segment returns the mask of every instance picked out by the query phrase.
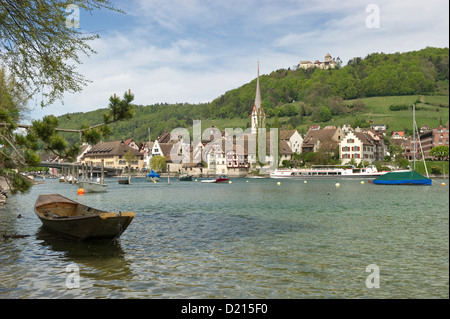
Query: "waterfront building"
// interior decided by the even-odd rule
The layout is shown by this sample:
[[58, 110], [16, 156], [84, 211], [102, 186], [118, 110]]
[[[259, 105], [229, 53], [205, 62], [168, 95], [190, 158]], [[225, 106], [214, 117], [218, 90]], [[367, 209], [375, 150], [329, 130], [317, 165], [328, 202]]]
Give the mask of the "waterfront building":
[[302, 151], [303, 138], [299, 133], [298, 131], [294, 129], [294, 130], [281, 131], [279, 132], [280, 138], [280, 143], [285, 142], [290, 149], [289, 151], [293, 154], [300, 154]]
[[437, 126], [439, 127], [433, 129], [433, 140], [432, 138], [433, 147], [440, 146], [449, 146], [449, 122], [447, 122], [445, 126], [441, 125]]
[[152, 157], [157, 155], [165, 157], [167, 166], [167, 172], [172, 173], [180, 173], [183, 169], [183, 160], [183, 155], [190, 156], [190, 145], [185, 145], [182, 135], [177, 135], [174, 139], [171, 133], [165, 132], [156, 139], [152, 146], [150, 159], [150, 162]]
[[344, 133], [340, 127], [331, 126], [327, 126], [322, 129], [310, 129], [303, 140], [302, 147], [302, 152], [316, 152], [320, 149], [324, 150], [328, 152], [333, 152], [337, 146], [344, 137]]
[[105, 167], [117, 168], [126, 169], [128, 165], [124, 157], [126, 152], [130, 152], [137, 158], [131, 164], [131, 169], [136, 170], [140, 170], [145, 167], [143, 156], [139, 151], [127, 145], [122, 141], [114, 141], [110, 142], [101, 142], [95, 145], [89, 150], [87, 151], [81, 159], [81, 163], [89, 164], [92, 162], [94, 166], [100, 166], [103, 158]]
[[416, 159], [435, 159], [429, 154], [431, 149], [437, 146], [449, 146], [449, 124], [447, 121], [446, 126], [441, 125], [431, 130], [422, 130], [423, 133], [420, 134], [418, 139], [416, 139], [416, 145], [414, 145], [414, 139], [411, 137], [406, 138], [401, 145], [403, 149], [402, 156], [407, 159], [412, 160], [414, 157], [414, 148], [416, 151], [415, 155]]
[[348, 133], [339, 144], [339, 157], [341, 160], [342, 164], [347, 164], [353, 159], [358, 165], [363, 161], [371, 163], [375, 160], [375, 155], [376, 151], [375, 144], [372, 139], [370, 135], [360, 131], [355, 131]]

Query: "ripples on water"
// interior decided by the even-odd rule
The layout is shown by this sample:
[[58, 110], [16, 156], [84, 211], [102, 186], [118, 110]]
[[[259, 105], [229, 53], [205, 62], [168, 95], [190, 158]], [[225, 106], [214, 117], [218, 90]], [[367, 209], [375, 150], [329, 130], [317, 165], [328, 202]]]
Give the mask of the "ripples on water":
[[[305, 184], [301, 181], [283, 180], [279, 186], [271, 179], [234, 179], [232, 184], [207, 184], [196, 182], [147, 183], [144, 179], [133, 179], [131, 185], [119, 185], [115, 179], [109, 179], [109, 193], [76, 195], [76, 187], [51, 180], [36, 186], [27, 194], [10, 197], [7, 207], [0, 208], [0, 234], [26, 234], [31, 236], [18, 239], [0, 239], [0, 298], [330, 298], [449, 298], [449, 292], [449, 199], [448, 186], [442, 187], [439, 181], [431, 187], [375, 186], [355, 180], [340, 180], [341, 187], [337, 188], [332, 180], [312, 180]], [[114, 211], [136, 211], [136, 217], [119, 241], [74, 242], [46, 233], [32, 209], [38, 194], [58, 193], [94, 207]], [[366, 266], [376, 264], [380, 269], [380, 289], [368, 289], [364, 283], [367, 277]], [[71, 289], [66, 288], [67, 265], [76, 264], [80, 271], [80, 288]]]

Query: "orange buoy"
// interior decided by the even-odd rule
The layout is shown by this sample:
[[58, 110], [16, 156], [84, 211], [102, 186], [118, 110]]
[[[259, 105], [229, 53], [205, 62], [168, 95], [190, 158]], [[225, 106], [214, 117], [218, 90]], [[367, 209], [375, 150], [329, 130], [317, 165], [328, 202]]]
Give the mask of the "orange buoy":
[[83, 188], [79, 188], [78, 191], [78, 195], [84, 195], [85, 194], [85, 190]]

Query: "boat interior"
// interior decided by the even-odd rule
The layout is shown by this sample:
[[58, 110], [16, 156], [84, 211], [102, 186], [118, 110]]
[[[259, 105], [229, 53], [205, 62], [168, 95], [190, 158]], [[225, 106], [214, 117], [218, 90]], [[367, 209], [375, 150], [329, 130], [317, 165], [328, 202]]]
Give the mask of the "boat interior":
[[44, 204], [38, 207], [36, 207], [36, 211], [40, 214], [47, 218], [63, 218], [83, 216], [98, 214], [103, 212], [96, 209], [86, 206], [75, 203], [63, 202], [54, 202], [52, 203]]

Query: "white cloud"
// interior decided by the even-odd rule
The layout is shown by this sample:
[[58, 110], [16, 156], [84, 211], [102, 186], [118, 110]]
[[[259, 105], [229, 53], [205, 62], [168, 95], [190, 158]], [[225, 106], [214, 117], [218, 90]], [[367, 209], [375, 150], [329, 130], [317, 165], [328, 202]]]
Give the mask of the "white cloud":
[[[227, 91], [245, 84], [256, 77], [256, 62], [260, 61], [262, 75], [278, 69], [291, 67], [304, 59], [322, 59], [328, 53], [343, 60], [344, 64], [350, 59], [357, 56], [363, 57], [372, 52], [401, 52], [420, 49], [429, 46], [448, 47], [448, 0], [427, 1], [351, 0], [347, 1], [329, 0], [306, 1], [290, 0], [207, 1], [199, 0], [136, 0], [120, 6], [128, 15], [117, 20], [122, 22], [116, 26], [110, 21], [109, 26], [92, 45], [98, 54], [84, 60], [78, 71], [93, 82], [80, 93], [67, 95], [63, 105], [57, 105], [33, 112], [32, 117], [39, 118], [46, 114], [60, 114], [92, 110], [107, 107], [109, 96], [116, 93], [121, 95], [130, 88], [135, 94], [137, 104], [188, 102], [195, 103], [211, 101]], [[368, 14], [364, 11], [369, 4], [377, 4], [380, 9], [380, 29], [370, 29], [364, 24]]]

